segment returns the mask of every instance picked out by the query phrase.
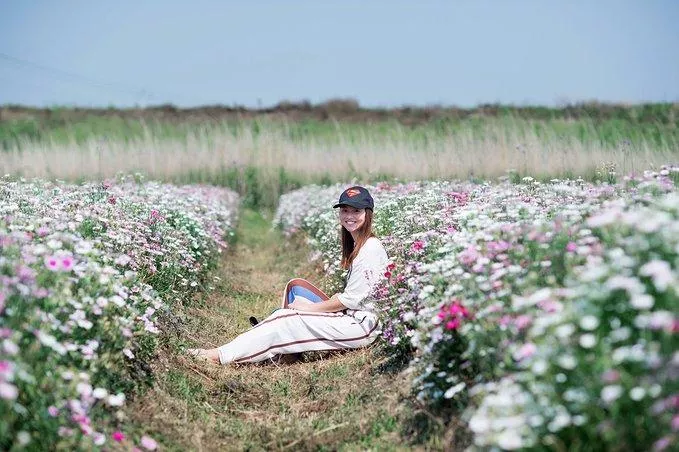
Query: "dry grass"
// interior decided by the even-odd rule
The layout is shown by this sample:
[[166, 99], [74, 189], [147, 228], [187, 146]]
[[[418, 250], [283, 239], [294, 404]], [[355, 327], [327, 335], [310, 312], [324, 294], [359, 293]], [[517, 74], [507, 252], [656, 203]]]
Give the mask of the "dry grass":
[[[408, 414], [403, 403], [408, 397], [409, 385], [404, 375], [377, 372], [381, 360], [373, 348], [341, 353], [315, 353], [294, 364], [280, 364], [225, 366], [197, 362], [179, 352], [185, 346], [220, 345], [249, 327], [249, 315], [265, 316], [277, 306], [281, 289], [292, 275], [322, 281], [320, 271], [306, 267], [306, 249], [300, 244], [281, 240], [279, 234], [269, 230], [269, 222], [254, 212], [245, 210], [239, 226], [236, 245], [224, 259], [219, 289], [205, 300], [178, 312], [189, 320], [184, 329], [168, 339], [155, 365], [157, 382], [145, 395], [132, 402], [127, 411], [131, 421], [142, 431], [155, 437], [169, 450], [401, 450]], [[421, 448], [441, 448], [442, 435], [432, 435]]]
[[312, 179], [320, 174], [330, 174], [333, 179], [345, 180], [352, 176], [369, 179], [377, 175], [386, 175], [407, 180], [441, 178], [494, 177], [504, 175], [509, 169], [536, 176], [586, 175], [605, 162], [611, 162], [620, 174], [652, 168], [679, 160], [679, 149], [669, 146], [659, 149], [643, 143], [638, 149], [612, 148], [553, 135], [540, 136], [526, 130], [486, 125], [481, 134], [467, 129], [448, 135], [435, 135], [416, 142], [398, 134], [392, 137], [363, 136], [359, 139], [344, 137], [339, 129], [334, 143], [310, 139], [293, 141], [278, 129], [267, 129], [256, 135], [246, 128], [237, 137], [226, 130], [192, 134], [186, 141], [163, 140], [147, 134], [143, 139], [129, 142], [92, 140], [82, 145], [69, 145], [24, 143], [21, 151], [15, 150], [2, 154], [0, 173], [21, 174], [25, 176], [52, 177], [71, 179], [113, 176], [119, 172], [141, 171], [154, 178], [168, 179], [190, 172], [209, 174], [240, 166], [251, 166], [275, 172], [280, 168]]

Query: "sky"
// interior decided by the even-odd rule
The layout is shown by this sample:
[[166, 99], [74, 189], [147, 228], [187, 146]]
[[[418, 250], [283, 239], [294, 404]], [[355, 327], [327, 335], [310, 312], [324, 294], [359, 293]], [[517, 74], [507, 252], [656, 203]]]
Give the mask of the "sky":
[[352, 0], [221, 0], [76, 1], [0, 0], [0, 104], [42, 106], [140, 106], [170, 103], [180, 107], [221, 104], [266, 107], [285, 101], [322, 102], [332, 98], [354, 98], [364, 107], [424, 106], [435, 105], [469, 107], [484, 103], [555, 106], [593, 100], [605, 102], [679, 102], [679, 0], [450, 0], [446, 1]]

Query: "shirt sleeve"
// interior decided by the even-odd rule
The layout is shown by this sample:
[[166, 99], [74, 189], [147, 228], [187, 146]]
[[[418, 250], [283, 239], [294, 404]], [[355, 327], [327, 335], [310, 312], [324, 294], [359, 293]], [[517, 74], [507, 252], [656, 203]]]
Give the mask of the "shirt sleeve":
[[362, 247], [352, 264], [351, 272], [345, 288], [343, 292], [338, 294], [338, 298], [343, 305], [350, 309], [361, 310], [364, 308], [363, 303], [371, 293], [374, 286], [378, 283], [386, 268], [387, 262], [387, 257], [385, 252], [379, 241], [372, 243], [368, 242]]

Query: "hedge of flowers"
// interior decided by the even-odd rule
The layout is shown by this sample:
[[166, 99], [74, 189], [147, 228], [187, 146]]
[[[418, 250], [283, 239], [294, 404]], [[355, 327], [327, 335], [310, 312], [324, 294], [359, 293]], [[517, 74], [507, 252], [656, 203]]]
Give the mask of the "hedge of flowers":
[[[679, 339], [678, 332], [679, 202], [675, 186], [679, 168], [666, 166], [663, 170], [625, 178], [618, 183], [591, 184], [580, 180], [554, 180], [545, 184], [526, 177], [520, 183], [480, 184], [445, 182], [370, 187], [377, 205], [375, 227], [393, 261], [375, 295], [384, 307], [384, 340], [393, 354], [406, 356], [414, 351], [410, 365], [416, 398], [447, 415], [463, 414], [478, 447], [498, 447], [502, 449], [588, 447], [595, 441], [624, 449], [676, 447], [679, 424]], [[313, 196], [304, 196], [303, 190], [282, 197], [277, 222], [286, 229], [303, 229], [318, 250], [337, 289], [341, 288], [336, 220], [330, 207], [344, 186], [311, 189]], [[299, 203], [289, 202], [298, 196], [307, 199], [305, 214], [288, 215]]]
[[[37, 450], [58, 449], [91, 449], [109, 442], [133, 443], [135, 438], [126, 438], [122, 410], [127, 394], [149, 377], [148, 360], [153, 354], [161, 316], [176, 302], [201, 288], [232, 228], [239, 198], [229, 190], [197, 186], [178, 187], [156, 183], [143, 183], [124, 177], [114, 182], [77, 185], [5, 178], [0, 181], [0, 449], [26, 447]], [[157, 447], [154, 439], [142, 436], [140, 446], [149, 450]]]

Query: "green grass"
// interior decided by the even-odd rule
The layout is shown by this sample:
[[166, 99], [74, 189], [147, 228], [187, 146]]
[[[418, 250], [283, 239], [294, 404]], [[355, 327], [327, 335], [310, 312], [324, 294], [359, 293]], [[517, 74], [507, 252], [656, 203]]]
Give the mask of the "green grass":
[[612, 114], [605, 115], [600, 112], [589, 114], [584, 110], [570, 118], [568, 110], [526, 111], [502, 109], [494, 116], [441, 117], [407, 126], [393, 118], [368, 122], [340, 122], [309, 119], [298, 121], [285, 121], [260, 118], [239, 120], [185, 121], [153, 119], [144, 120], [131, 117], [103, 116], [91, 116], [78, 119], [61, 118], [57, 115], [45, 120], [23, 119], [0, 121], [0, 148], [5, 150], [28, 147], [37, 143], [80, 144], [93, 140], [102, 142], [111, 141], [128, 143], [149, 138], [187, 142], [188, 137], [200, 136], [210, 143], [210, 138], [218, 134], [226, 134], [236, 138], [245, 135], [256, 137], [274, 133], [294, 143], [316, 142], [328, 144], [344, 143], [350, 145], [372, 141], [396, 141], [409, 143], [416, 146], [448, 136], [464, 133], [475, 139], [483, 138], [492, 130], [499, 135], [535, 135], [546, 140], [556, 138], [611, 147], [649, 145], [653, 147], [665, 147], [679, 143], [679, 114], [671, 103], [618, 109]]
[[254, 119], [199, 120], [194, 116], [142, 120], [114, 110], [115, 116], [89, 115], [76, 120], [69, 110], [54, 110], [43, 119], [0, 120], [0, 148], [7, 152], [7, 157], [0, 160], [0, 173], [74, 181], [113, 177], [118, 173], [144, 173], [150, 178], [176, 183], [205, 183], [232, 188], [241, 195], [245, 207], [274, 209], [281, 194], [309, 184], [327, 185], [338, 182], [374, 183], [440, 179], [477, 180], [509, 176], [514, 179], [529, 175], [539, 180], [582, 177], [588, 180], [603, 180], [596, 168], [609, 164], [616, 168], [618, 176], [679, 162], [679, 104], [653, 104], [627, 107], [586, 104], [557, 109], [486, 106], [473, 110], [431, 111], [411, 124], [406, 121], [424, 114], [427, 108], [408, 112], [386, 111], [380, 117], [375, 110], [364, 121], [307, 119], [287, 121], [262, 116]]

